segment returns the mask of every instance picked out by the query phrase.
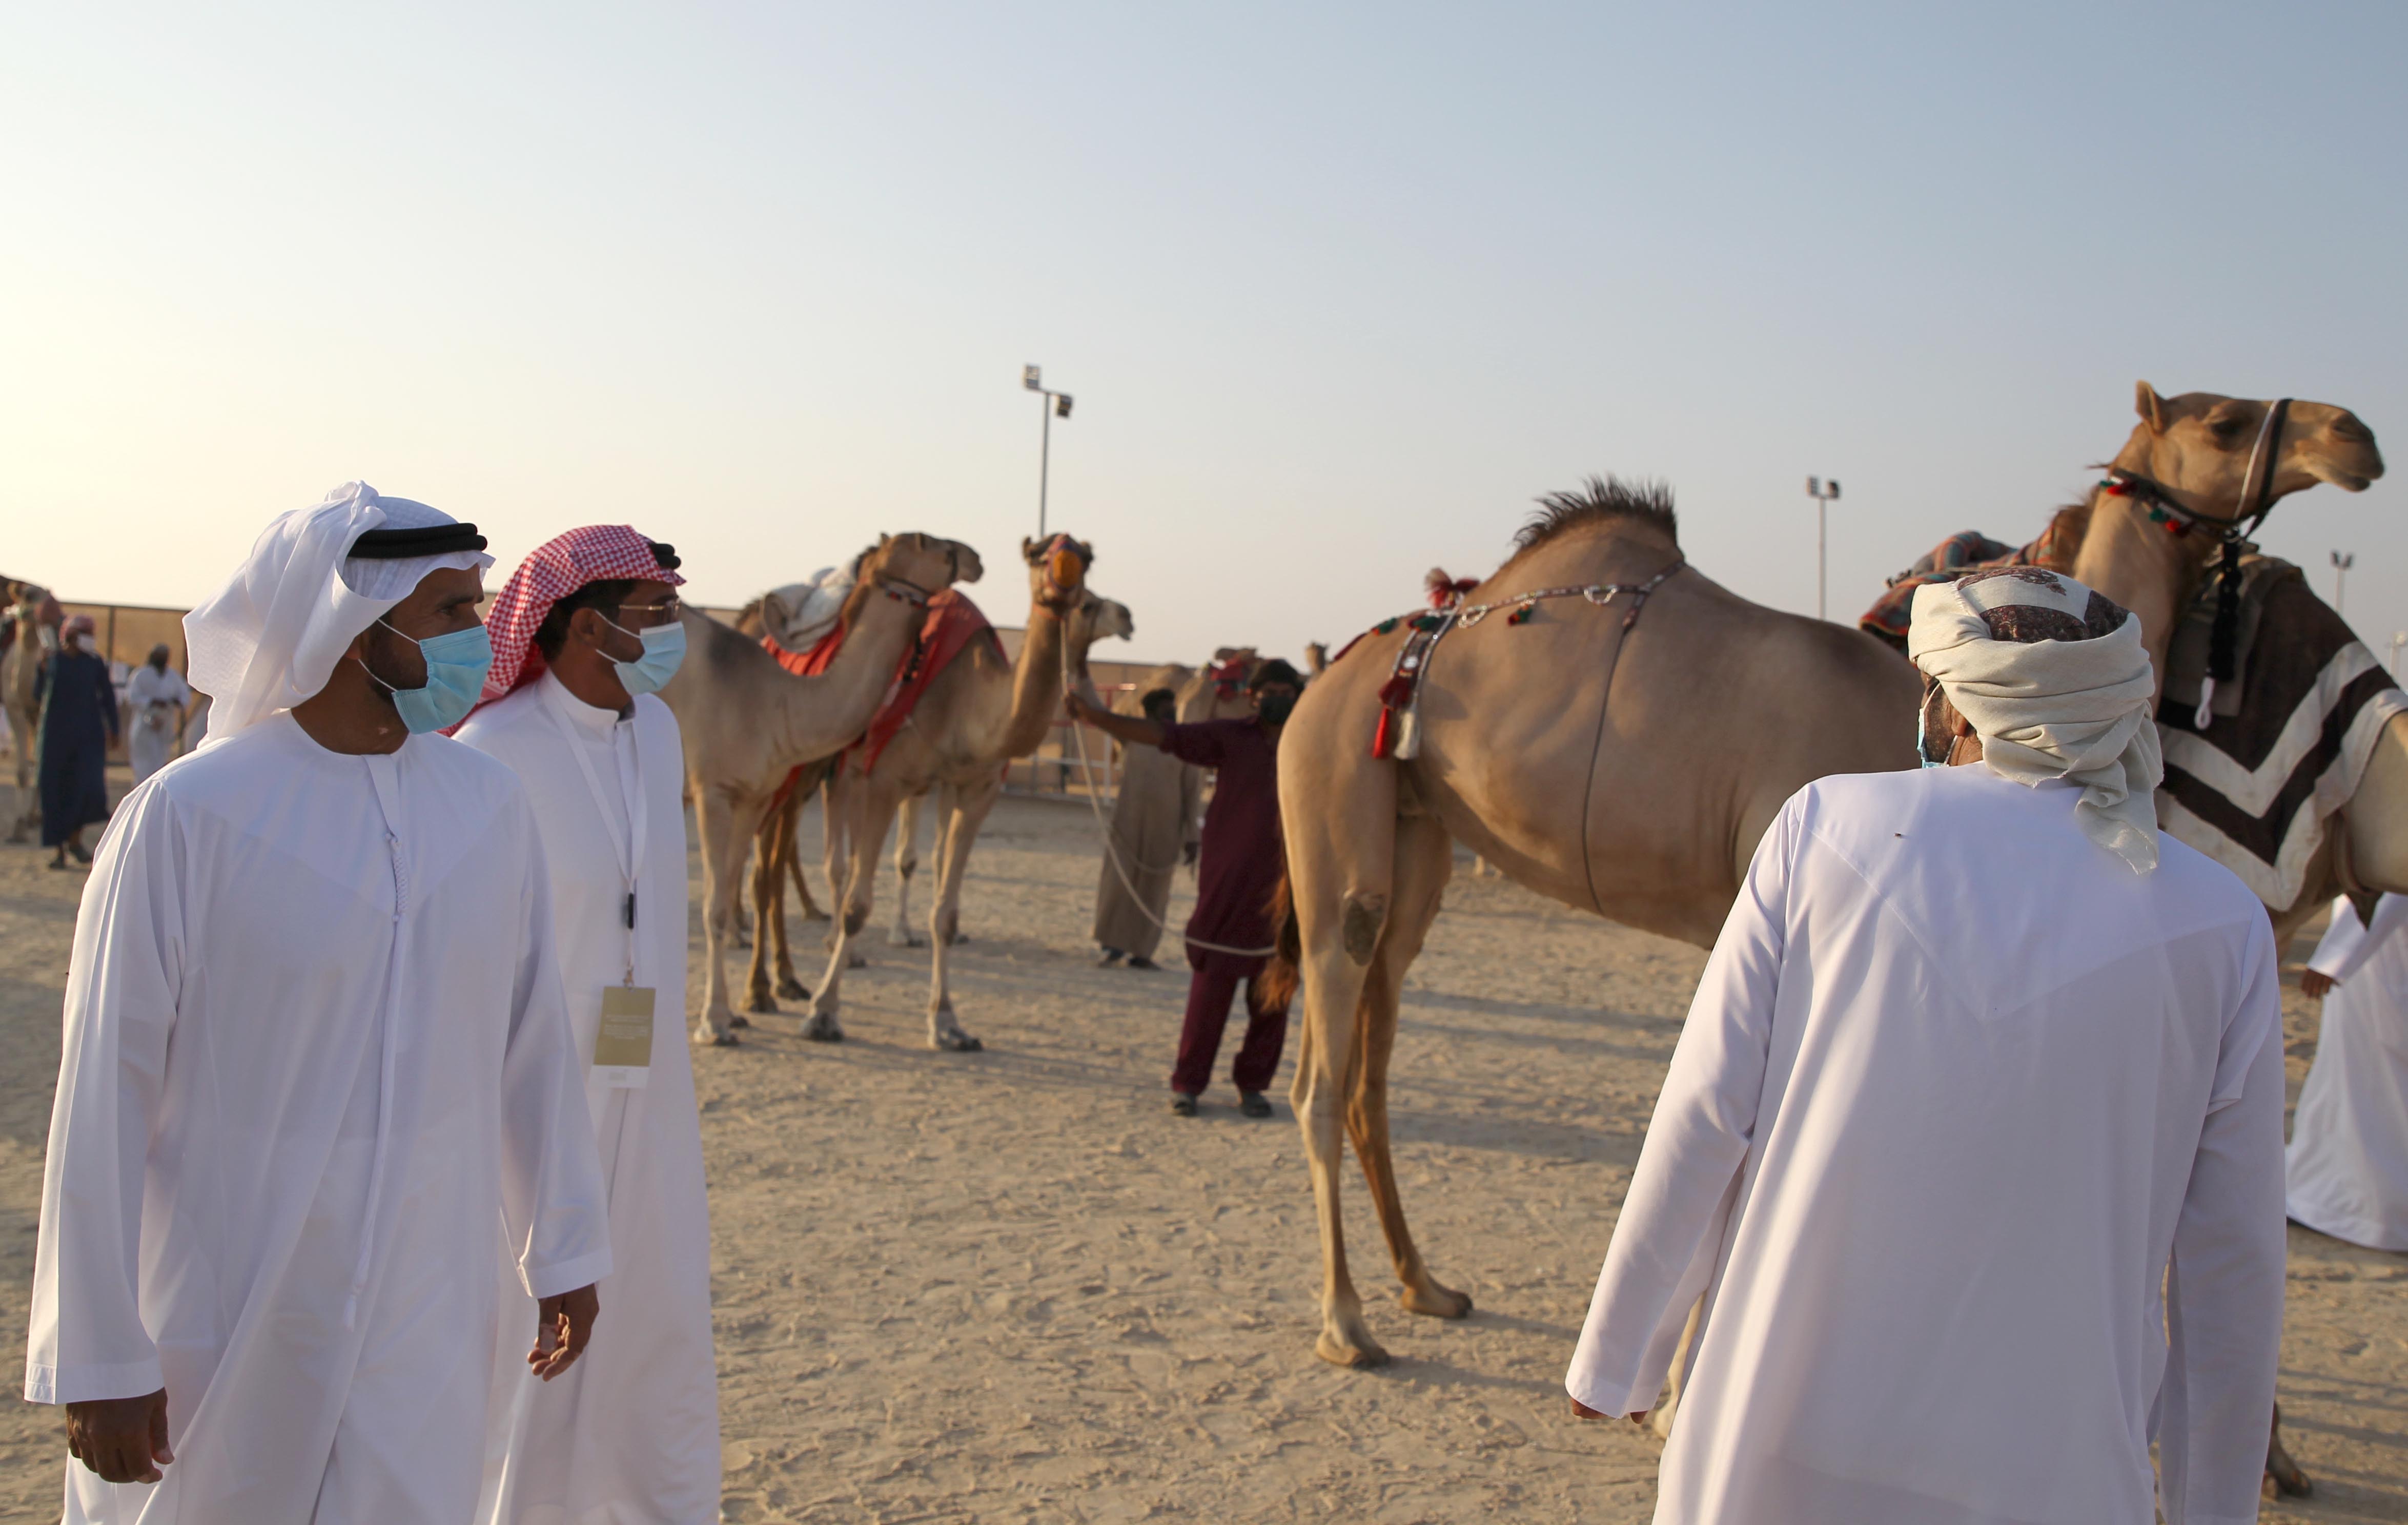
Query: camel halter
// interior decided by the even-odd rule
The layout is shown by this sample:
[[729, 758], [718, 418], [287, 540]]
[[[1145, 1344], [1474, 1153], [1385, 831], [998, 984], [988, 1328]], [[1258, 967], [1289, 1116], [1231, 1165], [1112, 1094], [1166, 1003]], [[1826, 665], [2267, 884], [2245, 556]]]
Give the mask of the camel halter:
[[878, 585], [879, 589], [889, 599], [910, 605], [914, 607], [924, 609], [927, 607], [933, 595], [931, 591], [899, 577], [889, 576], [881, 576]]
[[2292, 399], [2281, 397], [2269, 403], [2249, 456], [2235, 517], [2228, 520], [2180, 505], [2163, 485], [2139, 474], [2111, 466], [2101, 486], [2109, 495], [2131, 498], [2145, 506], [2149, 520], [2178, 538], [2198, 532], [2220, 541], [2220, 558], [2216, 570], [2216, 608], [2211, 634], [2208, 674], [2202, 682], [2193, 726], [2203, 733], [2213, 721], [2212, 705], [2217, 685], [2235, 677], [2243, 550], [2272, 511], [2272, 486], [2278, 460], [2281, 435]]

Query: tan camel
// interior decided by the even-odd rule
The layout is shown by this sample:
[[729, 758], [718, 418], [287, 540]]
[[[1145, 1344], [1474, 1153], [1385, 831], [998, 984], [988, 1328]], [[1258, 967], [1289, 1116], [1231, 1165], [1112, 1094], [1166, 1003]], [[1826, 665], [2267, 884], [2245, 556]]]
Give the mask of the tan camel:
[[[1293, 1094], [1318, 1201], [1325, 1269], [1320, 1354], [1343, 1365], [1383, 1361], [1347, 1270], [1338, 1212], [1341, 1128], [1353, 1137], [1411, 1311], [1461, 1318], [1470, 1300], [1432, 1278], [1407, 1227], [1389, 1156], [1385, 1074], [1404, 975], [1426, 935], [1452, 866], [1451, 836], [1532, 890], [1629, 925], [1710, 948], [1762, 831], [1792, 791], [1819, 776], [1909, 766], [1917, 677], [1873, 637], [1752, 606], [1688, 568], [1669, 577], [1641, 606], [1619, 593], [1601, 610], [1581, 596], [1542, 600], [1525, 624], [1490, 618], [1442, 641], [1422, 689], [1420, 755], [1406, 762], [1372, 760], [1369, 744], [1406, 629], [1368, 636], [1306, 692], [1283, 735], [1281, 775], [1304, 1001], [1301, 1052]], [[1585, 492], [1550, 496], [1507, 564], [1467, 597], [1475, 606], [1534, 589], [1643, 583], [1680, 563], [1668, 498], [1594, 481]], [[2358, 486], [2380, 468], [2363, 427], [2339, 410], [2295, 403], [2274, 482], [2286, 492], [2317, 479]], [[2167, 428], [2156, 435], [2152, 468], [2178, 486], [2214, 479], [2194, 453], [2225, 454], [2228, 430]], [[2408, 850], [2404, 833], [2361, 853], [2360, 877], [2375, 888], [2408, 887]], [[2178, 584], [2153, 606], [2143, 587], [2110, 592], [2162, 620], [2180, 605]]]
[[[2137, 613], [2161, 685], [2177, 615], [2199, 596], [2221, 542], [2209, 534], [2169, 534], [2141, 497], [2093, 490], [2085, 502], [2060, 514], [2057, 539], [2061, 568]], [[2181, 507], [2206, 520], [2229, 522], [2241, 513], [2244, 475], [2269, 404], [2201, 392], [2164, 398], [2143, 380], [2135, 392], [2140, 420], [2110, 465], [2155, 485]], [[2408, 714], [2392, 718], [2344, 816], [2349, 869], [2369, 889], [2408, 890]], [[2290, 402], [2265, 502], [2328, 481], [2351, 492], [2361, 492], [2386, 470], [2372, 434], [2353, 413], [2328, 404]], [[2291, 906], [2269, 906], [2280, 947], [2342, 891], [2342, 874], [2329, 843], [2309, 870], [2301, 898]]]
[[694, 1036], [724, 1045], [736, 1042], [725, 976], [725, 954], [748, 852], [777, 792], [794, 768], [826, 757], [855, 740], [867, 727], [920, 626], [926, 599], [977, 566], [975, 553], [958, 543], [919, 534], [883, 537], [862, 560], [858, 582], [842, 616], [849, 634], [838, 654], [820, 677], [799, 677], [786, 671], [753, 640], [690, 609], [683, 615], [690, 648], [680, 672], [660, 692], [679, 720], [683, 737], [689, 795], [695, 803], [705, 868], [706, 1002]]
[[964, 869], [983, 820], [1000, 795], [1004, 763], [1034, 753], [1056, 717], [1066, 678], [1092, 695], [1086, 653], [1097, 638], [1131, 635], [1134, 624], [1125, 606], [1096, 595], [1084, 582], [1093, 549], [1066, 535], [1054, 535], [1043, 545], [1024, 541], [1033, 602], [1017, 662], [1007, 663], [991, 642], [975, 641], [935, 677], [904, 727], [865, 774], [850, 760], [839, 793], [851, 862], [837, 939], [802, 1034], [822, 1041], [840, 1041], [841, 980], [854, 942], [869, 919], [877, 854], [904, 799], [939, 791], [938, 880], [928, 919], [932, 968], [928, 1014], [930, 1046], [939, 1049], [976, 1050], [981, 1042], [963, 1030], [954, 1013], [949, 980], [950, 951], [955, 940]]
[[63, 613], [46, 590], [33, 583], [10, 580], [5, 585], [10, 602], [7, 647], [0, 654], [0, 709], [4, 707], [10, 732], [14, 765], [15, 805], [7, 842], [23, 843], [39, 821], [38, 795], [35, 788], [40, 714], [36, 694], [36, 671], [46, 651], [55, 648]]
[[1314, 641], [1305, 647], [1308, 678], [1318, 678], [1326, 669], [1329, 663], [1328, 649], [1325, 643]]

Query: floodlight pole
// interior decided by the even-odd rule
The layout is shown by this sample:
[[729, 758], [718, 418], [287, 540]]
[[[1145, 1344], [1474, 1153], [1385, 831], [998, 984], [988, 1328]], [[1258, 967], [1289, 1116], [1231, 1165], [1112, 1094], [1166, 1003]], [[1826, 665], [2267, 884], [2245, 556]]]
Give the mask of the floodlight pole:
[[2346, 574], [2354, 565], [2355, 554], [2334, 550], [2329, 553], [2330, 563], [2335, 571], [2335, 589], [2334, 608], [2337, 615], [2343, 613], [2344, 585]]
[[1827, 619], [1827, 555], [1828, 534], [1827, 514], [1828, 505], [1841, 497], [1841, 486], [1836, 479], [1828, 481], [1809, 476], [1806, 492], [1817, 501], [1818, 541], [1817, 548], [1817, 620]]
[[2390, 637], [2388, 667], [2390, 675], [2396, 682], [2399, 677], [2399, 660], [2402, 647], [2408, 647], [2408, 631], [2395, 631]]
[[1073, 399], [1068, 393], [1054, 392], [1043, 387], [1041, 380], [1041, 366], [1027, 363], [1024, 368], [1024, 387], [1039, 394], [1041, 425], [1040, 445], [1040, 496], [1038, 537], [1040, 542], [1046, 537], [1050, 464], [1050, 422], [1056, 412], [1067, 419], [1069, 415]]

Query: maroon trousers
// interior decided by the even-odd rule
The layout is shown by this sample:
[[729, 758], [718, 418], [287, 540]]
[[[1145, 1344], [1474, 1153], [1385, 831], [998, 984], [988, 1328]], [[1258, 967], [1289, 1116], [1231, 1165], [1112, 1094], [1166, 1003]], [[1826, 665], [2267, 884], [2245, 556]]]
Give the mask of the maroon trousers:
[[1288, 1016], [1287, 1006], [1267, 1007], [1260, 997], [1259, 981], [1267, 960], [1199, 950], [1190, 947], [1188, 953], [1193, 970], [1182, 1028], [1170, 1084], [1174, 1091], [1193, 1095], [1206, 1090], [1240, 982], [1246, 984], [1249, 1019], [1244, 1039], [1233, 1063], [1232, 1079], [1241, 1092], [1268, 1091], [1281, 1059]]

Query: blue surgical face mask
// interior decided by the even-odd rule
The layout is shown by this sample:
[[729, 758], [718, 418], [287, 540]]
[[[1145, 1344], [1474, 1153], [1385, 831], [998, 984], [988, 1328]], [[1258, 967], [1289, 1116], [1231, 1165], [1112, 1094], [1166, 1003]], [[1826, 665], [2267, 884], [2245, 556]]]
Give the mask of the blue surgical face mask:
[[[489, 634], [482, 624], [416, 642], [428, 670], [424, 687], [398, 690], [361, 663], [374, 680], [388, 689], [409, 734], [437, 732], [463, 720], [477, 705], [494, 655]], [[406, 639], [411, 639], [381, 619], [378, 622]]]
[[618, 678], [630, 696], [656, 692], [678, 672], [686, 650], [686, 632], [681, 620], [639, 631], [629, 631], [607, 620], [613, 629], [637, 637], [643, 644], [643, 654], [635, 662], [613, 661]]

